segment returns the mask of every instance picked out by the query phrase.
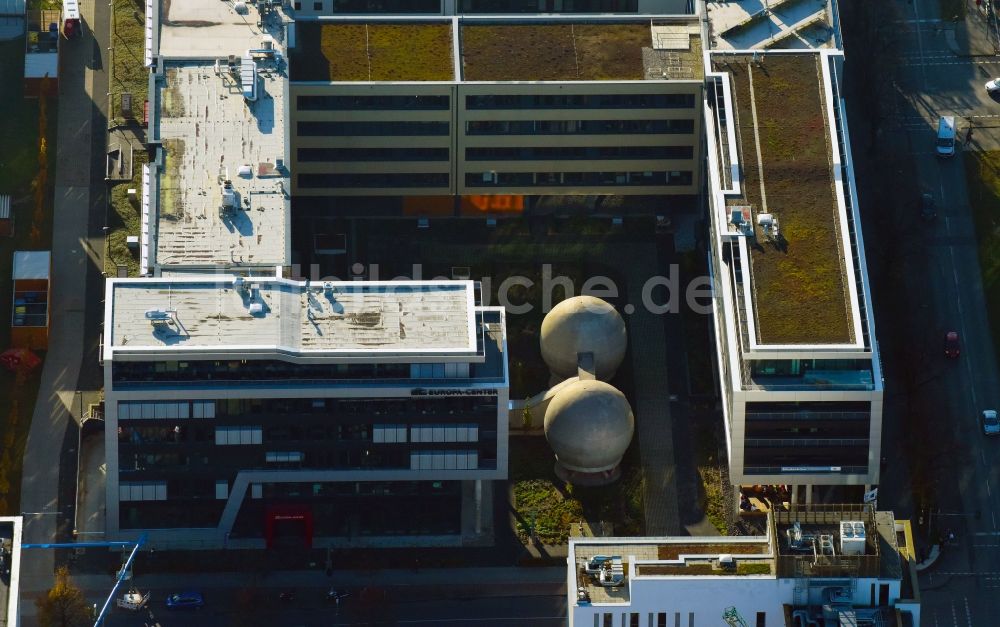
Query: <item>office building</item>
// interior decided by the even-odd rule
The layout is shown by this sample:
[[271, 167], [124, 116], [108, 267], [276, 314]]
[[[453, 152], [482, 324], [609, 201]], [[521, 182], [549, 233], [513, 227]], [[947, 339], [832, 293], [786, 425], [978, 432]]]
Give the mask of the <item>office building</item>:
[[679, 15], [638, 18], [616, 15], [592, 16], [585, 20], [563, 15], [527, 18], [515, 16], [387, 19], [383, 16], [312, 19], [296, 15], [290, 62], [290, 101], [291, 187], [296, 211], [319, 216], [436, 216], [499, 214], [573, 208], [592, 213], [667, 213], [672, 207], [691, 206], [702, 185], [702, 103], [703, 75], [701, 24], [696, 15]]
[[278, 278], [180, 277], [108, 280], [104, 351], [107, 466], [107, 525], [112, 537], [131, 537], [146, 529], [156, 546], [276, 546], [286, 536], [299, 545], [313, 540], [378, 544], [380, 538], [406, 536], [414, 543], [445, 544], [480, 542], [492, 531], [488, 481], [507, 477], [507, 377], [503, 308], [480, 307], [475, 283], [452, 281], [307, 283]]
[[833, 624], [878, 627], [911, 627], [920, 624], [920, 600], [909, 521], [897, 521], [891, 512], [873, 511], [857, 506], [799, 506], [769, 515], [764, 535], [731, 537], [572, 538], [569, 545], [567, 589], [570, 627], [699, 627], [720, 625], [770, 627], [804, 627]]
[[844, 54], [837, 50], [712, 53], [708, 55], [706, 124], [709, 159], [710, 263], [716, 284], [715, 327], [731, 479], [734, 484], [792, 484], [793, 500], [812, 500], [812, 485], [877, 484], [879, 474], [883, 381], [873, 325], [871, 299], [841, 86]]

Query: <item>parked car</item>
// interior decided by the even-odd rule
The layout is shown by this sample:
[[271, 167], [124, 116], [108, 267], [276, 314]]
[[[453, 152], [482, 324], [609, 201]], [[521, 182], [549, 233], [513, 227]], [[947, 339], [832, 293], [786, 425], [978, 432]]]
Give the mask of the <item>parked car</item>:
[[995, 435], [1000, 434], [1000, 419], [998, 419], [997, 411], [991, 409], [982, 411], [982, 425], [984, 434], [989, 435]]
[[954, 331], [950, 331], [946, 333], [945, 340], [945, 346], [944, 348], [945, 356], [949, 358], [957, 358], [960, 353], [960, 341], [958, 332]]
[[920, 214], [922, 219], [926, 221], [933, 221], [937, 216], [935, 201], [933, 195], [925, 192], [921, 197], [920, 206]]
[[988, 93], [992, 94], [1000, 91], [1000, 78], [994, 78], [985, 84], [985, 88]]
[[173, 610], [178, 609], [197, 609], [204, 606], [204, 599], [201, 593], [193, 591], [188, 591], [179, 593], [171, 594], [166, 597], [166, 607]]

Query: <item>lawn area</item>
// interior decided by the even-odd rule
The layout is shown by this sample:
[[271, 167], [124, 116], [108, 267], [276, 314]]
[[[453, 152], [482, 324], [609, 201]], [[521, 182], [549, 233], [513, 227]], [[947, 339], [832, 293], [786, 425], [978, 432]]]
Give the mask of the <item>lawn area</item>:
[[[0, 285], [7, 286], [0, 290], [0, 352], [10, 346], [11, 295], [9, 280], [12, 270], [12, 259], [14, 250], [45, 250], [51, 247], [53, 189], [55, 177], [55, 142], [57, 126], [57, 102], [53, 97], [44, 101], [23, 99], [24, 38], [0, 43], [0, 79], [6, 88], [5, 96], [0, 99], [0, 144], [4, 149], [0, 159], [0, 194], [11, 194], [16, 234], [11, 238], [0, 238]], [[21, 460], [38, 390], [40, 369], [19, 379], [12, 373], [0, 369], [0, 434], [3, 446], [0, 456], [0, 516], [20, 512]], [[40, 167], [40, 118], [43, 105], [45, 110], [45, 167]]]
[[109, 215], [107, 242], [107, 253], [105, 257], [105, 273], [112, 277], [117, 275], [117, 265], [127, 265], [129, 277], [135, 277], [139, 275], [138, 251], [134, 251], [128, 248], [126, 240], [128, 235], [141, 235], [141, 197], [131, 201], [126, 194], [130, 187], [141, 191], [142, 175], [142, 165], [148, 162], [148, 154], [142, 150], [134, 152], [133, 175], [132, 181], [117, 184], [111, 187], [110, 195], [112, 211]]
[[[716, 67], [731, 73], [738, 116], [745, 201], [757, 215], [766, 211], [760, 185], [763, 177], [767, 212], [775, 215], [780, 223], [781, 239], [773, 244], [757, 229], [757, 243], [752, 246], [751, 261], [758, 340], [766, 344], [813, 344], [846, 343], [852, 341], [851, 318], [846, 296], [837, 204], [833, 186], [826, 110], [818, 82], [818, 56], [814, 54], [766, 55], [761, 68], [745, 57]], [[758, 164], [755, 134], [759, 137], [762, 164]], [[753, 128], [755, 108], [758, 128]]]
[[651, 46], [650, 26], [645, 23], [625, 24], [583, 24], [471, 25], [462, 27], [462, 55], [464, 78], [471, 81], [552, 80], [642, 80], [644, 76], [642, 48]]
[[995, 351], [1000, 356], [1000, 151], [975, 152], [967, 151], [963, 155], [969, 194], [969, 201], [972, 208], [978, 247], [985, 303], [989, 318]]
[[622, 463], [622, 478], [608, 486], [588, 488], [573, 486], [558, 479], [554, 472], [554, 456], [545, 438], [537, 436], [513, 436], [510, 442], [510, 480], [513, 486], [517, 536], [526, 544], [533, 526], [535, 536], [544, 544], [556, 545], [568, 542], [571, 524], [582, 521], [612, 523], [616, 535], [642, 535], [644, 527], [642, 488], [642, 474], [637, 464], [638, 455], [634, 441]]
[[452, 80], [454, 73], [451, 23], [388, 24], [323, 24], [306, 22], [297, 24], [297, 45], [292, 54], [292, 80], [345, 81], [443, 81]]
[[109, 120], [116, 124], [125, 123], [120, 111], [122, 93], [131, 93], [133, 115], [141, 116], [143, 103], [148, 97], [148, 87], [149, 71], [144, 65], [145, 35], [144, 15], [145, 3], [134, 0], [113, 0], [112, 62], [112, 74], [110, 78], [111, 106]]

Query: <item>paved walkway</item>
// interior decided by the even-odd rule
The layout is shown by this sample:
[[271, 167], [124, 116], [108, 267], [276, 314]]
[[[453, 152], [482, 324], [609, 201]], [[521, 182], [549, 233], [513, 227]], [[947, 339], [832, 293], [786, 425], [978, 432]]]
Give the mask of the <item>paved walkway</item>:
[[[646, 536], [678, 535], [680, 530], [677, 500], [676, 466], [674, 458], [672, 425], [669, 404], [666, 363], [668, 352], [662, 316], [649, 311], [643, 306], [642, 293], [645, 283], [659, 266], [655, 247], [651, 245], [634, 245], [628, 257], [628, 264], [621, 269], [628, 274], [628, 306], [634, 307], [634, 312], [626, 315], [633, 368], [634, 410], [636, 422], [635, 439], [639, 441], [641, 463], [645, 474], [644, 493]], [[660, 303], [664, 298], [663, 294], [657, 294]]]
[[[24, 513], [24, 543], [47, 542], [55, 539], [59, 525], [71, 524], [72, 503], [65, 504], [65, 511], [59, 511], [58, 487], [61, 449], [69, 421], [77, 419], [74, 401], [83, 353], [85, 278], [90, 260], [84, 238], [87, 232], [90, 201], [92, 128], [93, 107], [90, 95], [94, 87], [95, 72], [87, 69], [93, 62], [94, 42], [88, 34], [74, 43], [80, 54], [62, 54], [59, 82], [57, 161], [53, 212], [51, 321], [49, 345], [41, 377], [41, 384], [24, 453], [21, 506]], [[52, 551], [36, 550], [25, 557], [21, 569], [21, 590], [26, 594], [51, 587], [56, 555]], [[96, 3], [84, 3], [81, 9], [86, 23], [95, 24]]]

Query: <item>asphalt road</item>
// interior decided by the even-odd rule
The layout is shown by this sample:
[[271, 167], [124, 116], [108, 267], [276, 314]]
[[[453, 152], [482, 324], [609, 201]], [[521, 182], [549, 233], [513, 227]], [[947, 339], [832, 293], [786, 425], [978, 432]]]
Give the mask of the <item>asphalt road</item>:
[[359, 601], [357, 589], [338, 605], [325, 601], [325, 589], [298, 589], [292, 602], [279, 601], [280, 589], [262, 589], [254, 603], [245, 602], [238, 589], [212, 589], [205, 593], [205, 606], [197, 610], [172, 611], [164, 609], [163, 598], [178, 589], [152, 589], [148, 608], [136, 612], [120, 609], [112, 610], [104, 624], [108, 627], [144, 627], [158, 623], [162, 627], [220, 627], [226, 625], [263, 625], [283, 627], [332, 627], [338, 625], [384, 624], [422, 626], [475, 627], [503, 626], [518, 627], [563, 627], [566, 622], [566, 597], [562, 594], [549, 594], [537, 596], [468, 598], [464, 599], [389, 600], [367, 605]]
[[[1000, 440], [983, 436], [978, 416], [982, 409], [1000, 405], [997, 362], [985, 309], [975, 237], [964, 172], [965, 150], [1000, 148], [1000, 105], [988, 97], [983, 86], [990, 76], [1000, 75], [1000, 56], [967, 56], [969, 34], [978, 53], [991, 46], [996, 35], [973, 15], [966, 30], [938, 21], [938, 0], [894, 0], [904, 17], [898, 24], [902, 61], [895, 73], [898, 97], [897, 128], [886, 133], [882, 140], [912, 156], [916, 169], [915, 190], [896, 190], [900, 195], [912, 191], [933, 194], [940, 214], [935, 223], [903, 228], [900, 236], [910, 238], [915, 258], [904, 281], [916, 304], [910, 322], [918, 325], [913, 338], [926, 373], [914, 394], [935, 418], [950, 423], [956, 444], [942, 463], [942, 472], [949, 473], [952, 490], [937, 513], [922, 513], [929, 519], [933, 534], [952, 531], [957, 537], [934, 566], [920, 577], [923, 596], [922, 625], [966, 627], [996, 624], [1000, 608], [1000, 532]], [[961, 145], [955, 158], [939, 159], [933, 152], [938, 118], [943, 115], [955, 115], [961, 139], [970, 123], [976, 127], [971, 145]], [[943, 334], [954, 329], [962, 336], [962, 352], [957, 360], [947, 360], [943, 353]], [[900, 411], [899, 405], [887, 398], [887, 412]], [[905, 429], [906, 416], [897, 416], [898, 428]], [[885, 438], [887, 448], [894, 446], [891, 439]], [[913, 222], [920, 224], [915, 209]]]

